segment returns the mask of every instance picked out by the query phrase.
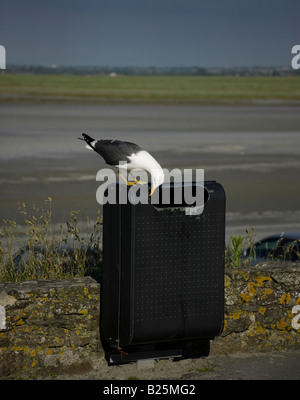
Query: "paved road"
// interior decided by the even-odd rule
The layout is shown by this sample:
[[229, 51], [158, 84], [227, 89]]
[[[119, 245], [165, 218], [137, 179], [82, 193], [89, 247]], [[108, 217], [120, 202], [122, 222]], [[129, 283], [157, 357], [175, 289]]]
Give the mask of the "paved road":
[[216, 355], [210, 355], [206, 358], [182, 360], [177, 362], [168, 359], [155, 361], [146, 368], [142, 368], [136, 363], [108, 367], [104, 357], [97, 356], [92, 362], [94, 369], [85, 374], [75, 375], [59, 375], [54, 380], [95, 380], [102, 381], [104, 380], [121, 381], [127, 384], [132, 380], [147, 381], [148, 383], [155, 382], [162, 380], [168, 380], [175, 381], [180, 385], [180, 381], [193, 380], [288, 380], [300, 380], [300, 349], [296, 350], [282, 351], [263, 353], [239, 353]]
[[209, 362], [207, 370], [200, 373], [199, 372], [194, 375], [188, 373], [183, 375], [182, 379], [187, 379], [232, 380], [230, 379], [239, 380], [300, 380], [300, 350], [295, 350], [293, 351], [276, 352], [268, 353], [246, 354], [238, 354], [217, 356], [213, 356], [206, 360]]

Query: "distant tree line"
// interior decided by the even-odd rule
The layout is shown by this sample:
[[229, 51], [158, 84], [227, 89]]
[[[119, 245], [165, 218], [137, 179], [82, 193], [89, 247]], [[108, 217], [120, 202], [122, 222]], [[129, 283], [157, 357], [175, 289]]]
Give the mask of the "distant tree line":
[[300, 75], [300, 70], [293, 70], [291, 66], [279, 67], [262, 67], [258, 66], [252, 67], [240, 67], [224, 68], [220, 67], [210, 68], [205, 68], [197, 66], [187, 67], [157, 67], [153, 66], [147, 67], [113, 67], [81, 66], [39, 65], [7, 65], [6, 70], [2, 70], [1, 72], [42, 74], [91, 75], [105, 75], [116, 76], [120, 75], [127, 76], [286, 76], [290, 75], [293, 76]]

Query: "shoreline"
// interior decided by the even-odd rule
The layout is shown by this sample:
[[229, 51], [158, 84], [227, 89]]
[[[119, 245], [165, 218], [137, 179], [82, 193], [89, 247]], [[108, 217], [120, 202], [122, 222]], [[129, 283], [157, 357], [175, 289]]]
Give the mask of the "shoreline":
[[299, 107], [244, 106], [207, 106], [103, 105], [37, 104], [4, 104], [0, 109], [0, 180], [1, 184], [0, 203], [0, 218], [15, 216], [18, 201], [25, 201], [28, 206], [34, 203], [41, 204], [50, 196], [53, 200], [53, 215], [55, 222], [61, 222], [66, 212], [80, 210], [82, 216], [93, 219], [99, 208], [96, 198], [96, 191], [100, 183], [95, 180], [98, 169], [107, 168], [100, 156], [85, 150], [78, 138], [83, 131], [97, 138], [114, 138], [136, 142], [151, 152], [164, 168], [204, 168], [205, 180], [216, 180], [224, 187], [226, 195], [227, 232], [237, 234], [256, 225], [259, 238], [283, 230], [295, 230], [300, 224], [300, 191], [299, 178], [300, 118]]

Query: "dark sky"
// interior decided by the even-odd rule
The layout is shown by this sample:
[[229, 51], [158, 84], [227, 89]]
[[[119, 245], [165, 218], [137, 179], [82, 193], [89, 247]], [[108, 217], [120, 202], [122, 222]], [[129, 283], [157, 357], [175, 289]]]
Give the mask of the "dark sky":
[[290, 66], [292, 57], [291, 48], [296, 44], [300, 44], [300, 0], [131, 0], [0, 0], [0, 44], [6, 47], [6, 64], [57, 65], [130, 66], [201, 66], [205, 67], [234, 66]]

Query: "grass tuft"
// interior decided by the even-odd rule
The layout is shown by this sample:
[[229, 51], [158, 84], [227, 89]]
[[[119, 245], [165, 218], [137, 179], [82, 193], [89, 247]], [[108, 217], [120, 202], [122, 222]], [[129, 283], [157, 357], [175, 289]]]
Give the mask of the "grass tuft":
[[95, 222], [92, 227], [90, 220], [86, 220], [86, 230], [92, 232], [86, 235], [79, 231], [77, 218], [80, 211], [72, 211], [65, 222], [60, 225], [58, 233], [54, 231], [52, 224], [52, 213], [51, 206], [52, 200], [49, 196], [43, 207], [33, 205], [32, 210], [28, 210], [24, 202], [18, 204], [18, 211], [23, 217], [23, 223], [19, 225], [12, 219], [3, 219], [0, 229], [0, 281], [7, 281], [20, 282], [25, 280], [44, 279], [59, 279], [75, 277], [81, 277], [85, 275], [98, 275], [102, 256], [101, 247], [101, 219], [99, 211]]

